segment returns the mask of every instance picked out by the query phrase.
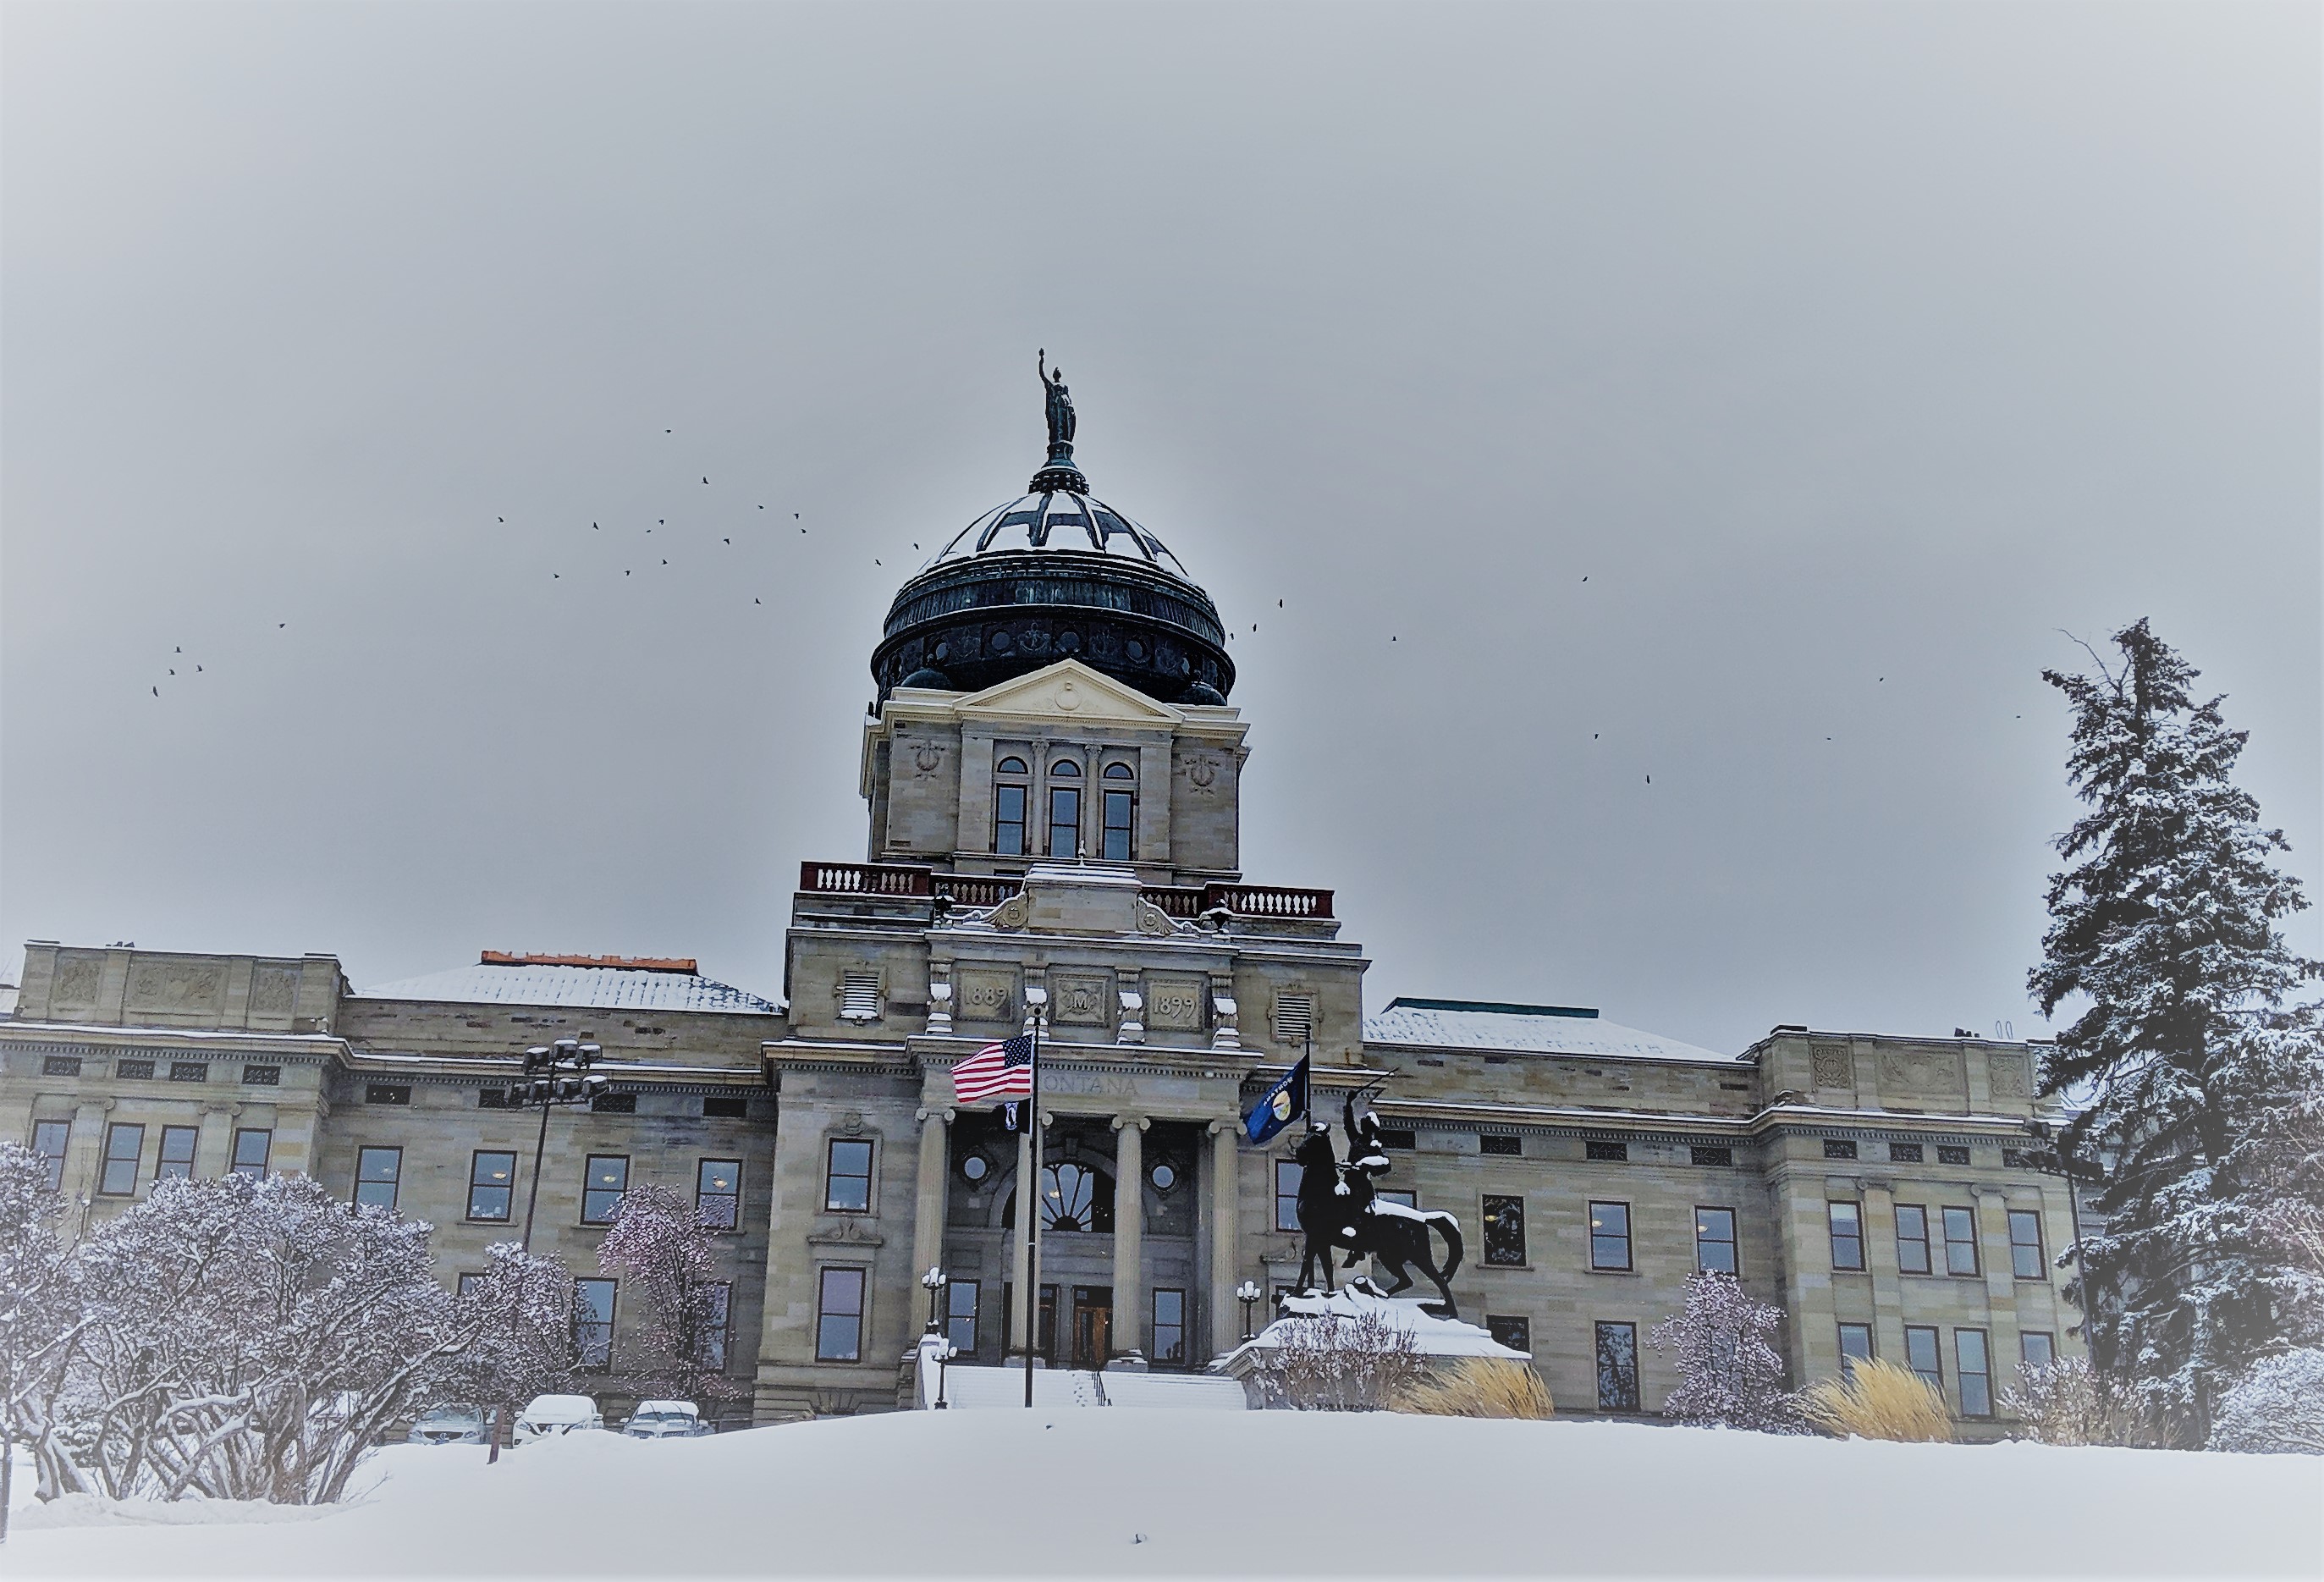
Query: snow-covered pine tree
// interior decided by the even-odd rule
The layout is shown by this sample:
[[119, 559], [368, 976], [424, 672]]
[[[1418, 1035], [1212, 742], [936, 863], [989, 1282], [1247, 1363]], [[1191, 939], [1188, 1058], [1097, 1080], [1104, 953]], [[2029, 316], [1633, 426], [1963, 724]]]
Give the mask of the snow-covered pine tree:
[[652, 1316], [639, 1334], [639, 1350], [627, 1361], [641, 1389], [694, 1401], [709, 1421], [744, 1394], [741, 1385], [725, 1375], [730, 1285], [716, 1279], [715, 1236], [689, 1203], [669, 1189], [650, 1185], [632, 1189], [623, 1198], [598, 1253], [601, 1270], [625, 1278], [631, 1291], [643, 1294]]
[[1784, 1389], [1784, 1363], [1774, 1342], [1785, 1319], [1783, 1309], [1754, 1299], [1731, 1274], [1700, 1271], [1687, 1278], [1685, 1309], [1655, 1326], [1647, 1337], [1654, 1347], [1673, 1352], [1683, 1379], [1663, 1405], [1664, 1415], [1689, 1424], [1791, 1433], [1803, 1431], [1797, 1398]]
[[2291, 998], [2319, 967], [2290, 950], [2277, 923], [2306, 904], [2297, 881], [2276, 869], [2271, 854], [2290, 849], [2282, 833], [2259, 825], [2257, 802], [2229, 778], [2246, 735], [2225, 726], [2217, 698], [2198, 703], [2188, 690], [2198, 673], [2140, 622], [2114, 635], [2122, 663], [2092, 675], [2043, 672], [2075, 709], [2068, 778], [2090, 810], [2055, 842], [2070, 867], [2053, 876], [2047, 896], [2052, 922], [2028, 986], [2046, 1015], [2079, 995], [2088, 1002], [2043, 1060], [2043, 1089], [2076, 1106], [2061, 1152], [2096, 1180], [2104, 1225], [2078, 1246], [2086, 1337], [2097, 1365], [2190, 1443], [2200, 1443], [2218, 1396], [2257, 1357], [2291, 1343], [2287, 1327], [2314, 1295], [2266, 1227], [2281, 1116], [2315, 1090], [2321, 1077], [2315, 1007]]

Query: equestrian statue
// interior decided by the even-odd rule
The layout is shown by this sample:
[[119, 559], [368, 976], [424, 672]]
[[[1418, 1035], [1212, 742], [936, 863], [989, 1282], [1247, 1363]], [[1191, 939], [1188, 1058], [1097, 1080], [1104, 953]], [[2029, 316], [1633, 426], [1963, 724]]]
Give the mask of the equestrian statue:
[[[1361, 1277], [1351, 1288], [1389, 1298], [1416, 1283], [1406, 1265], [1414, 1264], [1434, 1283], [1442, 1298], [1442, 1317], [1457, 1318], [1457, 1307], [1448, 1282], [1461, 1265], [1464, 1248], [1458, 1220], [1449, 1213], [1410, 1208], [1379, 1196], [1375, 1181], [1389, 1170], [1377, 1113], [1367, 1108], [1359, 1114], [1357, 1101], [1369, 1088], [1349, 1096], [1342, 1110], [1351, 1158], [1343, 1164], [1338, 1160], [1328, 1123], [1313, 1124], [1293, 1156], [1302, 1167], [1296, 1213], [1305, 1240], [1299, 1283], [1303, 1290], [1314, 1290], [1314, 1271], [1320, 1264], [1325, 1294], [1333, 1291], [1333, 1249], [1344, 1248], [1349, 1269], [1369, 1255], [1393, 1277], [1395, 1283], [1383, 1290]], [[1443, 1235], [1448, 1256], [1441, 1272], [1434, 1260], [1430, 1230]]]

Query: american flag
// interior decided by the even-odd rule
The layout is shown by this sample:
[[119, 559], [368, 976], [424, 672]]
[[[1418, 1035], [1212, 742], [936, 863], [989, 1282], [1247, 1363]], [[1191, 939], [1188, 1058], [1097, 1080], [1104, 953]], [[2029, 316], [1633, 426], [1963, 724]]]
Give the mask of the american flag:
[[954, 1068], [952, 1074], [957, 1103], [964, 1106], [980, 1105], [992, 1100], [1031, 1096], [1033, 1071], [1033, 1041], [1029, 1035], [1021, 1035], [988, 1045]]

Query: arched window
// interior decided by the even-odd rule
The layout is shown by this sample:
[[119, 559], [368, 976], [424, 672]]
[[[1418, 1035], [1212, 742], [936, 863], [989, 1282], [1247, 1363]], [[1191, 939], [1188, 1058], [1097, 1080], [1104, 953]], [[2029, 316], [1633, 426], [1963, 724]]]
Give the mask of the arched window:
[[1135, 782], [1135, 772], [1127, 763], [1114, 762], [1106, 765], [1102, 777], [1109, 781]]
[[[1067, 1161], [1046, 1164], [1040, 1173], [1039, 1226], [1043, 1232], [1074, 1231], [1110, 1234], [1114, 1228], [1114, 1184], [1108, 1175], [1078, 1162]], [[1005, 1228], [1015, 1228], [1016, 1199], [1013, 1191], [1003, 1206], [1002, 1223]]]
[[1121, 783], [1135, 780], [1127, 764], [1114, 763], [1106, 767], [1103, 777], [1109, 782], [1102, 792], [1102, 828], [1101, 847], [1103, 861], [1129, 862], [1134, 855], [1134, 812], [1136, 797], [1133, 786]]
[[1051, 764], [1049, 772], [1053, 778], [1079, 779], [1081, 772], [1078, 766], [1073, 760], [1061, 758]]
[[1021, 856], [1028, 854], [1027, 824], [1030, 785], [1021, 779], [1013, 781], [1004, 777], [1029, 775], [1025, 759], [1010, 754], [999, 760], [995, 771], [993, 853], [1000, 856]]

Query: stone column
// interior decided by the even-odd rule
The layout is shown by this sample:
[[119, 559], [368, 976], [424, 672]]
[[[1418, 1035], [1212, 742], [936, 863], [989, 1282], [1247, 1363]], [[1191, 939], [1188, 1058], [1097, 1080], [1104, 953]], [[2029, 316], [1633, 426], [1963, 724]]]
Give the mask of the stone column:
[[[1037, 1338], [1032, 1328], [1038, 1313], [1037, 1297], [1029, 1289], [1030, 1272], [1025, 1233], [1027, 1217], [1037, 1213], [1038, 1187], [1035, 1179], [1033, 1128], [1028, 1123], [1019, 1133], [1016, 1197], [1016, 1224], [1010, 1234], [1013, 1276], [1010, 1327], [1011, 1347], [1019, 1352], [1032, 1348]], [[1020, 1109], [1019, 1114], [1029, 1121], [1029, 1105]]]
[[231, 1165], [232, 1141], [235, 1119], [242, 1106], [238, 1105], [206, 1106], [199, 1117], [195, 1170], [197, 1177], [214, 1178], [226, 1174]]
[[1235, 1335], [1230, 1314], [1234, 1310], [1238, 1237], [1237, 1217], [1240, 1125], [1232, 1119], [1213, 1122], [1210, 1285], [1210, 1322], [1213, 1355], [1230, 1349]]
[[1118, 1136], [1114, 1198], [1113, 1300], [1114, 1352], [1145, 1351], [1146, 1297], [1142, 1276], [1142, 1191], [1143, 1188], [1142, 1134], [1148, 1122], [1142, 1116], [1118, 1115], [1111, 1121]]
[[947, 1198], [949, 1160], [947, 1129], [953, 1112], [947, 1107], [918, 1111], [921, 1125], [913, 1244], [914, 1280], [942, 1262]]

